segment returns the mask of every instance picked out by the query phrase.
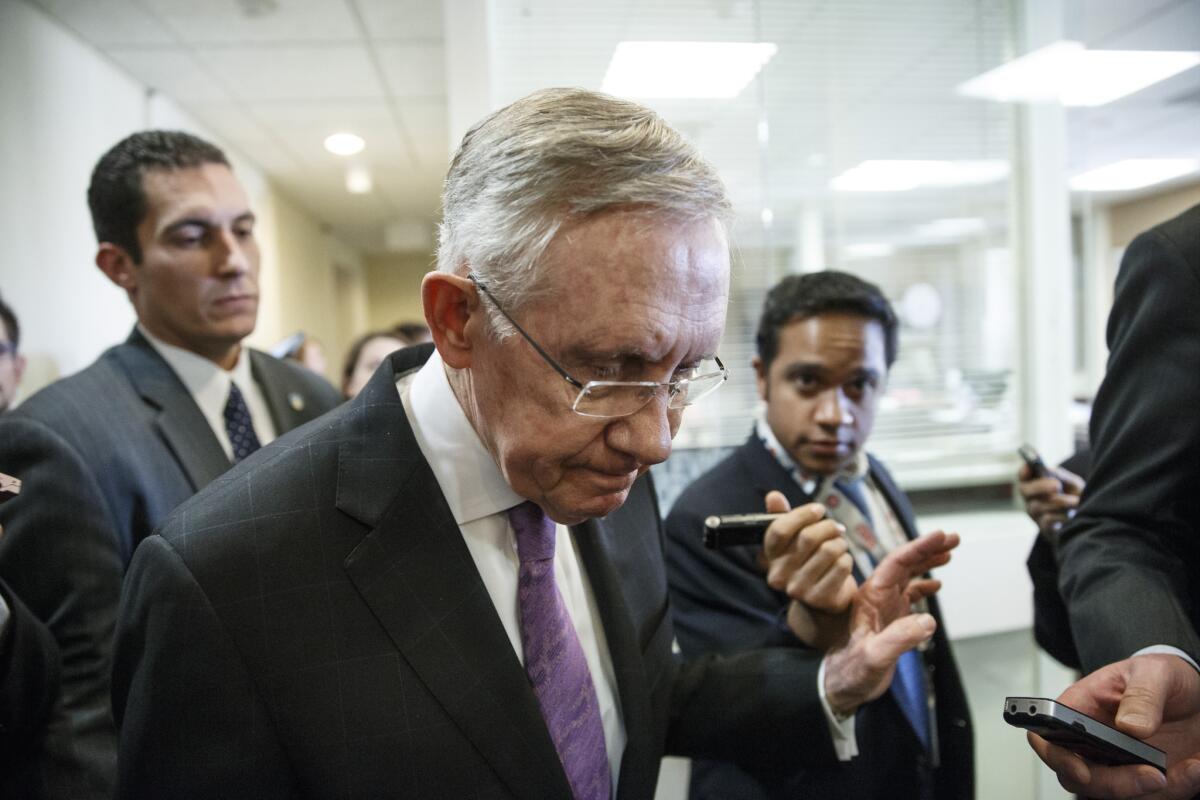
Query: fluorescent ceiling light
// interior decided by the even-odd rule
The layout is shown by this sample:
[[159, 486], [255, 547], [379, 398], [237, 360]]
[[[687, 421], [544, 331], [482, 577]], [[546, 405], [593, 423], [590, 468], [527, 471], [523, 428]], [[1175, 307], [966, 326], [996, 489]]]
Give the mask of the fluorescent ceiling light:
[[345, 180], [346, 190], [353, 194], [363, 194], [371, 192], [373, 188], [373, 183], [371, 175], [366, 167], [356, 165], [348, 168], [346, 174]]
[[344, 156], [354, 155], [362, 151], [365, 146], [365, 141], [360, 137], [350, 132], [340, 132], [329, 135], [324, 141], [324, 145], [327, 150], [335, 155]]
[[839, 191], [862, 191], [871, 192], [906, 191], [918, 188], [933, 188], [990, 183], [1003, 179], [1009, 172], [1008, 162], [999, 160], [951, 161], [930, 160], [867, 160], [846, 171], [831, 181], [832, 188]]
[[624, 41], [617, 44], [602, 85], [602, 91], [629, 98], [734, 98], [743, 90], [777, 51], [774, 43]]
[[1096, 168], [1072, 177], [1069, 182], [1070, 188], [1076, 191], [1120, 191], [1138, 189], [1192, 173], [1200, 169], [1200, 159], [1127, 159]]
[[981, 218], [942, 218], [917, 226], [915, 230], [916, 239], [924, 240], [956, 240], [983, 233], [986, 228], [985, 220]]
[[897, 247], [893, 244], [882, 242], [865, 242], [846, 245], [843, 249], [843, 257], [848, 260], [886, 257], [894, 253]]
[[1151, 51], [1087, 50], [1082, 43], [1064, 40], [1048, 45], [982, 74], [959, 85], [956, 90], [963, 95], [1005, 102], [1058, 102], [1068, 106], [1097, 106], [1111, 102], [1200, 64], [1200, 51]]

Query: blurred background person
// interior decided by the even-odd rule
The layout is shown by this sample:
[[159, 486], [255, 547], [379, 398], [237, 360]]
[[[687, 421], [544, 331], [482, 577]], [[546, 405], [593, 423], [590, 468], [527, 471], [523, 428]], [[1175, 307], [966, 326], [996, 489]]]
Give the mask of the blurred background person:
[[388, 329], [366, 333], [357, 339], [352, 345], [347, 354], [343, 365], [342, 382], [342, 393], [348, 399], [354, 397], [365, 385], [383, 360], [394, 351], [407, 346], [431, 341], [429, 328], [423, 323], [410, 321], [397, 324]]
[[260, 259], [249, 200], [222, 150], [203, 139], [177, 131], [143, 131], [126, 137], [104, 153], [93, 169], [87, 195], [97, 242], [95, 265], [131, 302], [138, 321], [125, 342], [108, 349], [92, 365], [37, 392], [0, 419], [0, 471], [22, 478], [23, 492], [0, 508], [0, 576], [52, 631], [62, 654], [62, 701], [69, 723], [49, 736], [37, 761], [51, 797], [111, 797], [116, 771], [116, 736], [109, 693], [112, 641], [123, 574], [135, 548], [171, 510], [264, 444], [339, 404], [341, 398], [329, 383], [307, 371], [241, 345], [257, 324]]
[[12, 308], [0, 296], [0, 413], [4, 412], [12, 406], [25, 369], [25, 358], [19, 351], [20, 330], [17, 318]]

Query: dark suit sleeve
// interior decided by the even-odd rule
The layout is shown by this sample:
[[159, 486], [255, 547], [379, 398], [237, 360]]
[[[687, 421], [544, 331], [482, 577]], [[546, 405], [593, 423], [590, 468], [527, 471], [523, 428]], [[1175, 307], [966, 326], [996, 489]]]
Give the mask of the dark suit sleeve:
[[151, 536], [135, 552], [122, 597], [114, 657], [113, 706], [120, 733], [118, 798], [291, 798], [297, 793], [272, 721], [230, 637], [178, 553], [163, 537]]
[[[794, 767], [838, 763], [816, 685], [822, 654], [802, 646], [784, 622], [787, 598], [769, 588], [755, 562], [756, 548], [747, 547], [718, 552], [705, 549], [701, 542], [702, 520], [707, 511], [702, 504], [703, 488], [685, 493], [667, 518], [667, 561], [675, 636], [686, 660], [676, 676], [673, 707], [680, 709], [672, 747], [693, 757], [731, 760], [745, 766], [777, 767], [782, 763]], [[791, 742], [785, 753], [773, 752], [763, 743], [773, 740]], [[747, 730], [760, 731], [763, 735], [745, 736]]]
[[49, 631], [18, 598], [1, 579], [0, 592], [8, 609], [7, 621], [0, 636], [0, 777], [0, 788], [6, 779], [27, 766], [41, 746], [51, 710], [59, 691], [60, 663], [57, 646]]
[[22, 479], [22, 493], [0, 507], [4, 535], [0, 540], [0, 576], [54, 635], [61, 658], [61, 711], [66, 717], [46, 741], [47, 768], [53, 783], [72, 788], [69, 792], [110, 793], [115, 764], [115, 736], [109, 704], [111, 642], [122, 577], [122, 565], [117, 533], [108, 508], [88, 468], [74, 449], [46, 426], [17, 412], [0, 418], [0, 471]]
[[1060, 588], [1067, 603], [1083, 668], [1089, 670], [1127, 657], [1145, 645], [1170, 644], [1200, 658], [1200, 642], [1195, 625], [1200, 557], [1200, 351], [1200, 244], [1196, 230], [1200, 210], [1189, 213], [1193, 228], [1178, 224], [1144, 233], [1128, 249], [1120, 271], [1108, 329], [1110, 355], [1106, 377], [1098, 393], [1091, 422], [1093, 471], [1075, 520], [1063, 530], [1060, 547]]

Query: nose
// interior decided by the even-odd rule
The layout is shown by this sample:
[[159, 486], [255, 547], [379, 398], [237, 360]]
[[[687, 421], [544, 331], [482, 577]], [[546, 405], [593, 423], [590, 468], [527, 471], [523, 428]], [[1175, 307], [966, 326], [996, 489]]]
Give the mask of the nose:
[[840, 388], [829, 388], [819, 396], [815, 414], [816, 422], [823, 427], [835, 428], [854, 423], [848, 399]]
[[250, 271], [251, 259], [245, 244], [234, 231], [228, 228], [222, 228], [216, 238], [217, 242], [214, 256], [216, 260], [219, 274], [224, 277], [235, 277]]
[[613, 420], [607, 427], [605, 432], [606, 442], [611, 448], [627, 455], [637, 462], [637, 466], [647, 466], [664, 462], [671, 452], [673, 435], [678, 426], [680, 412], [669, 408], [665, 392], [658, 392], [650, 402], [636, 413]]

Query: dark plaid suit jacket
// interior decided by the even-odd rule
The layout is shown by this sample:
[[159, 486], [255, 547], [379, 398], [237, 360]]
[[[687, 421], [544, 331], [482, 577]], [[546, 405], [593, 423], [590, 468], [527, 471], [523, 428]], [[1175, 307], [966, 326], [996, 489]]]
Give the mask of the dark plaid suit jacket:
[[[134, 549], [172, 509], [231, 466], [219, 442], [180, 379], [136, 329], [124, 344], [111, 348], [86, 370], [45, 387], [0, 420], [0, 471], [22, 479], [22, 494], [0, 507], [0, 576], [54, 635], [62, 658], [61, 694], [50, 721], [37, 786], [29, 791], [39, 796], [81, 798], [111, 796], [115, 775], [116, 738], [109, 697], [112, 640], [123, 572]], [[252, 373], [263, 390], [277, 430], [283, 432], [318, 416], [341, 401], [335, 389], [312, 373], [250, 350]]]
[[[571, 793], [531, 688], [431, 470], [419, 451], [394, 383], [397, 376], [419, 367], [432, 351], [429, 345], [396, 352], [355, 400], [266, 447], [183, 505], [135, 554], [122, 599], [114, 671], [114, 704], [120, 729], [119, 796], [190, 798], [568, 798]], [[794, 702], [804, 678], [791, 651], [770, 650], [677, 664], [672, 655], [661, 520], [649, 478], [638, 481], [621, 510], [572, 529], [597, 602], [612, 660], [627, 744], [621, 758], [617, 798], [652, 798], [663, 752], [766, 760], [787, 758], [825, 732], [810, 730]]]

